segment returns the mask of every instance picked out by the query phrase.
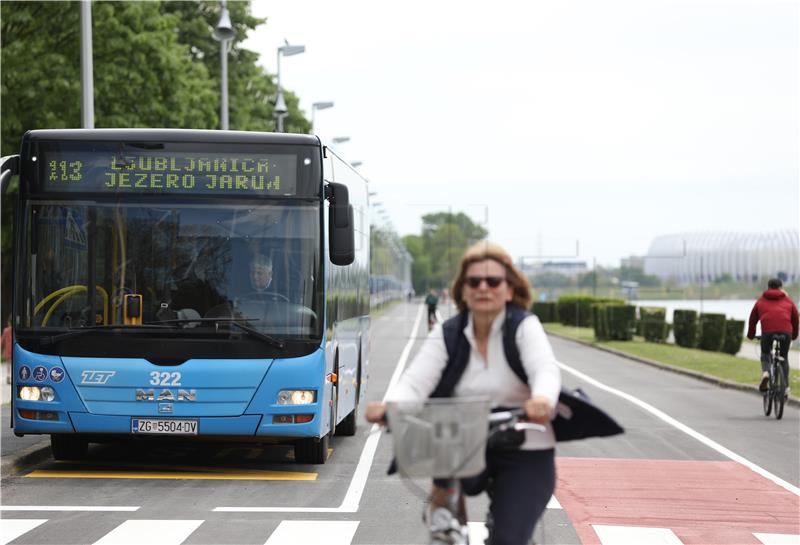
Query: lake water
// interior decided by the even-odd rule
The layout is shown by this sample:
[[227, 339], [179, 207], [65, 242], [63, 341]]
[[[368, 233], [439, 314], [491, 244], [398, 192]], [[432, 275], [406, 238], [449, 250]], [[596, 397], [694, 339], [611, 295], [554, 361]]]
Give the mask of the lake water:
[[674, 310], [678, 309], [683, 310], [694, 310], [698, 312], [725, 314], [728, 319], [733, 319], [742, 320], [748, 322], [750, 314], [756, 300], [640, 300], [636, 300], [629, 303], [639, 306], [644, 306], [663, 307], [667, 309], [666, 314], [666, 318], [668, 322], [672, 323]]

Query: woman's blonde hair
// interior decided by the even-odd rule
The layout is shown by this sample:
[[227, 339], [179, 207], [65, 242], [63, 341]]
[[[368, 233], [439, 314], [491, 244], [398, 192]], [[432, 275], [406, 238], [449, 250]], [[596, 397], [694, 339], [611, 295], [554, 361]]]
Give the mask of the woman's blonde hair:
[[481, 241], [468, 248], [462, 257], [459, 266], [459, 272], [452, 284], [451, 293], [453, 300], [461, 312], [467, 310], [463, 297], [463, 287], [466, 275], [466, 271], [471, 264], [487, 260], [493, 260], [504, 266], [506, 273], [506, 280], [513, 289], [512, 303], [528, 311], [532, 302], [531, 287], [527, 278], [514, 264], [511, 257], [500, 245], [487, 241]]

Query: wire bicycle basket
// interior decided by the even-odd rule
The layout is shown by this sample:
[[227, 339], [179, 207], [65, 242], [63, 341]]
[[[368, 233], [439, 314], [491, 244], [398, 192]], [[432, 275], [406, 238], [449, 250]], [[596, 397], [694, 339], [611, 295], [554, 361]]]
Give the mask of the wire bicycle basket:
[[420, 402], [400, 401], [387, 403], [387, 411], [394, 442], [394, 452], [398, 469], [402, 474], [411, 477], [457, 478], [475, 476], [485, 468], [484, 448], [488, 431], [488, 421], [491, 405], [488, 398], [471, 397], [467, 398], [435, 398]]

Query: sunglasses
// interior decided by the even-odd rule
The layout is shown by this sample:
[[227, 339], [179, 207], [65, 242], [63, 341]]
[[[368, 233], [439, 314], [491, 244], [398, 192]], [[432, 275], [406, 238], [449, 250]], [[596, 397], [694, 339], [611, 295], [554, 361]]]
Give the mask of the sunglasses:
[[492, 288], [496, 288], [502, 284], [506, 279], [501, 276], [467, 276], [465, 279], [466, 284], [473, 288], [478, 288], [483, 281], [486, 281], [488, 287]]

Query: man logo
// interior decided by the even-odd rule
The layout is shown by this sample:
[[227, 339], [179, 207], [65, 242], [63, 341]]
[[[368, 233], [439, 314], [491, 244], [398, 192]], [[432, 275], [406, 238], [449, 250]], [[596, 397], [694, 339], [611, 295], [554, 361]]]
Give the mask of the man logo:
[[192, 389], [191, 390], [177, 389], [177, 391], [168, 389], [163, 389], [156, 395], [154, 389], [143, 389], [137, 388], [135, 391], [135, 397], [136, 401], [168, 401], [172, 402], [179, 401], [196, 401], [196, 390]]
[[110, 378], [114, 376], [117, 372], [113, 371], [88, 370], [81, 372], [81, 384], [105, 385]]

